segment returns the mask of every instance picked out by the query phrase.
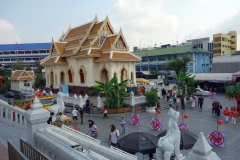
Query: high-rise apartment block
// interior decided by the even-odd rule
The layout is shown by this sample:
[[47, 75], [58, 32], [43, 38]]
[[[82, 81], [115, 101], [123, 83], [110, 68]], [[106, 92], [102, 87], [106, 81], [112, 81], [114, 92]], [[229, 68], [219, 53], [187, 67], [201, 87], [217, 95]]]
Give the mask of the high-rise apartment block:
[[230, 31], [226, 34], [218, 33], [213, 35], [213, 56], [221, 56], [230, 54], [234, 54], [236, 52], [237, 48], [237, 32], [235, 31]]

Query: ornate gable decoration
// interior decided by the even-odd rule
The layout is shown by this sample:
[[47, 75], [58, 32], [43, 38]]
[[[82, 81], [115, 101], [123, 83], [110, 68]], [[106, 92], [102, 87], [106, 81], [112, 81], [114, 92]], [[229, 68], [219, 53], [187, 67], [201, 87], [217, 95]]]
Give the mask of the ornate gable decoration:
[[126, 50], [126, 46], [122, 38], [123, 37], [120, 37], [114, 46], [114, 49], [119, 49]]
[[106, 23], [104, 27], [103, 27], [101, 31], [101, 35], [105, 36], [108, 35], [113, 34], [113, 32], [110, 27], [108, 23]]
[[28, 76], [28, 75], [25, 71], [20, 75], [23, 76]]

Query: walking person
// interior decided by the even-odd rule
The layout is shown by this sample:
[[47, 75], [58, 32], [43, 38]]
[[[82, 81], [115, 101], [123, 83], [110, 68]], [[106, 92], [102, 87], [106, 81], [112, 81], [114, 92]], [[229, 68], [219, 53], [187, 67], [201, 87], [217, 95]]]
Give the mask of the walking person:
[[216, 106], [215, 111], [217, 117], [221, 116], [220, 115], [220, 112], [221, 106], [219, 102], [216, 102]]
[[72, 115], [74, 122], [77, 121], [78, 118], [77, 117], [78, 112], [75, 107], [72, 112]]
[[185, 100], [183, 95], [181, 98], [181, 109], [184, 110], [185, 108]]
[[89, 111], [90, 105], [90, 101], [87, 97], [86, 103], [85, 101], [86, 105], [86, 111]]
[[198, 99], [198, 100], [199, 103], [201, 110], [203, 105], [204, 99], [201, 95]]
[[169, 105], [172, 109], [173, 100], [172, 97], [170, 97], [169, 101]]
[[112, 124], [110, 127], [110, 131], [109, 135], [108, 144], [110, 146], [116, 147], [117, 149], [118, 145], [117, 147], [117, 143], [119, 139], [120, 134], [119, 136], [119, 132], [116, 128], [115, 125]]
[[216, 114], [216, 110], [215, 112], [216, 107], [216, 103], [215, 100], [212, 104], [212, 116]]
[[52, 124], [52, 118], [54, 114], [54, 112], [52, 112], [51, 111], [50, 116], [47, 122], [48, 124]]
[[238, 118], [240, 115], [240, 103], [238, 103], [237, 106]]
[[83, 117], [84, 115], [83, 108], [80, 107], [79, 113], [80, 113], [81, 124], [83, 124]]
[[237, 108], [234, 108], [231, 113], [231, 124], [236, 124], [236, 118], [238, 117], [238, 113], [236, 109]]
[[89, 124], [89, 131], [85, 134], [89, 134], [87, 133], [91, 132], [91, 135], [90, 136], [96, 139], [97, 139], [98, 133], [98, 129], [96, 125], [95, 125], [93, 120], [89, 119], [91, 120], [88, 120]]
[[229, 111], [227, 106], [226, 108], [223, 112], [225, 118], [225, 122], [228, 123], [229, 117], [231, 113], [230, 110]]
[[124, 116], [122, 116], [122, 118], [120, 122], [122, 129], [122, 134], [125, 134], [125, 124], [126, 122]]
[[104, 106], [104, 108], [103, 115], [104, 113], [103, 119], [106, 117], [108, 120], [107, 111], [107, 110]]
[[192, 108], [195, 109], [196, 107], [196, 102], [197, 104], [196, 100], [197, 101], [195, 97], [193, 97], [192, 102]]
[[89, 108], [90, 110], [90, 115], [93, 115], [93, 104], [91, 103]]
[[176, 93], [174, 92], [172, 97], [173, 99], [173, 103], [176, 103]]
[[176, 104], [176, 111], [178, 111], [180, 103], [180, 99], [181, 98], [177, 97]]
[[169, 101], [170, 97], [170, 93], [167, 93], [167, 103]]
[[56, 126], [61, 128], [62, 124], [62, 112], [59, 112], [59, 114], [56, 118]]

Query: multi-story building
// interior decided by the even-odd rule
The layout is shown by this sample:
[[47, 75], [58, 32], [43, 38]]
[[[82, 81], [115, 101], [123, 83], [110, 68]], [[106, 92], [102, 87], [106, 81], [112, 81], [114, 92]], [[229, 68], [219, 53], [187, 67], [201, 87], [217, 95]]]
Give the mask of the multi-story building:
[[237, 48], [237, 35], [236, 31], [230, 31], [226, 34], [218, 33], [213, 35], [213, 56], [221, 56], [229, 54], [234, 54], [236, 52]]
[[188, 40], [187, 41], [187, 42], [191, 42], [192, 44], [197, 46], [197, 47], [202, 49], [210, 51], [208, 49], [208, 43], [210, 43], [210, 38], [208, 37], [205, 38], [194, 39]]
[[24, 67], [29, 67], [34, 70], [34, 66], [36, 62], [41, 60], [48, 56], [51, 47], [51, 43], [26, 43], [24, 44], [0, 44], [0, 63], [4, 66], [10, 66], [18, 61], [22, 63]]
[[184, 56], [188, 56], [190, 57], [192, 61], [188, 63], [188, 73], [206, 73], [210, 71], [210, 57], [212, 53], [206, 50], [199, 48], [194, 45], [181, 45], [183, 46], [178, 45], [178, 46], [166, 48], [161, 48], [152, 50], [148, 50], [144, 51], [134, 52], [135, 55], [142, 57], [142, 61], [137, 63], [136, 64], [136, 71], [149, 71], [157, 69], [161, 69], [170, 61], [174, 58], [180, 58], [180, 59]]

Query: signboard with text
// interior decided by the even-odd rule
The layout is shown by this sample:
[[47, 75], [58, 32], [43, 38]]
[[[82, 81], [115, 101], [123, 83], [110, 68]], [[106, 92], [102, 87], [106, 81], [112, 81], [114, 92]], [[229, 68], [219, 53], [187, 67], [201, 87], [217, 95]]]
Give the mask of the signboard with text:
[[64, 94], [69, 94], [69, 92], [68, 85], [64, 84], [59, 84], [59, 91]]

